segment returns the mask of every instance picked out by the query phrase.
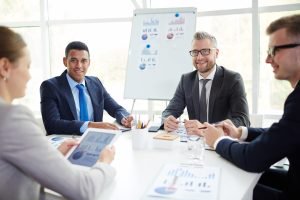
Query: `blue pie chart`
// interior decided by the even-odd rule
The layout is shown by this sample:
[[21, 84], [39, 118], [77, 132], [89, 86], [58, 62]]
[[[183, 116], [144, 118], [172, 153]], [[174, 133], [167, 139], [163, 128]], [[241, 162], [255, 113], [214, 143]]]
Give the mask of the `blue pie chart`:
[[167, 195], [174, 194], [177, 190], [176, 188], [172, 187], [157, 187], [159, 188], [155, 188], [155, 192], [161, 194]]

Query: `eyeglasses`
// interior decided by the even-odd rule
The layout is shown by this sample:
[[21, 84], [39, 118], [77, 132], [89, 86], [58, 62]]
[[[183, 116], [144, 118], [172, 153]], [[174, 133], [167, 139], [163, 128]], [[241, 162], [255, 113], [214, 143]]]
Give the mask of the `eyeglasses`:
[[204, 48], [206, 49], [197, 50], [193, 50], [189, 51], [190, 55], [193, 57], [197, 57], [199, 54], [200, 52], [202, 56], [208, 56], [210, 54], [211, 50], [216, 49], [214, 48]]
[[300, 46], [300, 44], [294, 43], [296, 44], [291, 44], [281, 45], [270, 47], [269, 48], [267, 52], [267, 55], [271, 57], [274, 57], [277, 51], [279, 51], [281, 49], [285, 49], [294, 48], [298, 46]]

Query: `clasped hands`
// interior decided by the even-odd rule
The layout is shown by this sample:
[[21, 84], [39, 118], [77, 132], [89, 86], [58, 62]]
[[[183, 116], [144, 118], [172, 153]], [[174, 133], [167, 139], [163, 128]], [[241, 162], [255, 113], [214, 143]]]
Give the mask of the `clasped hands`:
[[[211, 124], [206, 122], [202, 123], [197, 120], [184, 120], [184, 125], [186, 129], [188, 135], [197, 135], [205, 138], [206, 143], [211, 147], [214, 147], [214, 145], [217, 139], [223, 136], [228, 136], [233, 138], [238, 139], [241, 137], [242, 132], [240, 127], [238, 128], [233, 124], [231, 120], [227, 119], [225, 120], [217, 123]], [[170, 116], [164, 120], [164, 129], [169, 132], [172, 131], [176, 130], [178, 128], [179, 122], [174, 116]]]

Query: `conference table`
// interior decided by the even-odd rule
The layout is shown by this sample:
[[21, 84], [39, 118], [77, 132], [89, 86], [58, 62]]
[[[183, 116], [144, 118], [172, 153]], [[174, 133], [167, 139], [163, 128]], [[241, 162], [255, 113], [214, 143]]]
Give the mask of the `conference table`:
[[[103, 190], [102, 194], [99, 198], [99, 200], [119, 200], [123, 199], [134, 200], [141, 200], [160, 199], [155, 197], [150, 197], [146, 195], [150, 185], [152, 184], [162, 168], [165, 164], [176, 163], [184, 163], [188, 160], [187, 153], [187, 144], [184, 142], [180, 142], [179, 138], [173, 141], [159, 141], [153, 138], [157, 133], [145, 133], [146, 137], [147, 143], [143, 149], [136, 150], [132, 148], [132, 135], [135, 134], [135, 129], [127, 132], [122, 133], [114, 145], [116, 149], [116, 154], [112, 166], [116, 169], [117, 173], [114, 181]], [[253, 189], [257, 182], [261, 174], [259, 173], [251, 173], [240, 169], [218, 155], [215, 151], [209, 150], [205, 150], [204, 167], [216, 167], [220, 168], [218, 199], [221, 200], [248, 200], [252, 199]]]
[[[135, 134], [133, 129], [132, 131], [123, 133], [115, 143], [116, 151], [115, 159], [112, 164], [116, 169], [117, 173], [116, 177], [112, 184], [106, 188], [99, 199], [112, 200], [131, 199], [129, 200], [151, 199], [146, 197], [147, 190], [159, 173], [161, 169], [165, 164], [174, 163], [184, 163], [187, 159], [187, 143], [179, 141], [179, 138], [173, 141], [158, 141], [153, 138], [156, 133], [147, 133], [147, 144], [144, 149], [138, 150], [134, 150], [132, 147], [132, 135]], [[250, 173], [240, 169], [235, 166], [221, 157], [215, 152], [215, 151], [205, 150], [204, 166], [211, 167], [220, 167], [221, 171], [220, 176], [219, 195], [219, 200], [244, 200], [252, 199], [252, 195], [253, 189], [257, 182], [261, 174], [259, 173]]]

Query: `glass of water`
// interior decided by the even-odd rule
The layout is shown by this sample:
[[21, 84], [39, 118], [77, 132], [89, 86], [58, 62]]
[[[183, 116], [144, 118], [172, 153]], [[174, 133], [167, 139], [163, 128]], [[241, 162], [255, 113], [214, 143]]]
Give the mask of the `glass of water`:
[[189, 163], [202, 166], [204, 165], [205, 149], [205, 138], [194, 135], [190, 135], [189, 137], [188, 135], [187, 145], [187, 149], [189, 161]]

